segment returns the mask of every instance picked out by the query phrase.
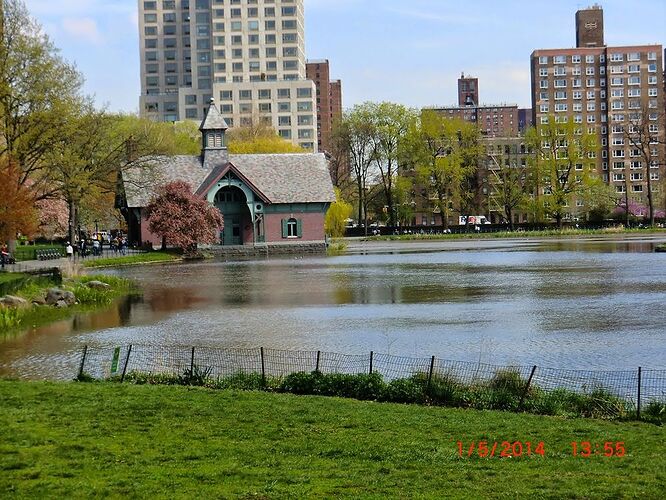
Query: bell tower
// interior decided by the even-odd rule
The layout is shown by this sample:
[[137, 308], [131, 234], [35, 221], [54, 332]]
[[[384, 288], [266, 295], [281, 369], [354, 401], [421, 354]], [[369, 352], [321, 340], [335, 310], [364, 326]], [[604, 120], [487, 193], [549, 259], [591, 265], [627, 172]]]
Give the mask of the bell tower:
[[229, 128], [226, 122], [215, 105], [214, 99], [211, 99], [210, 105], [202, 122], [199, 128], [202, 134], [202, 155], [204, 168], [211, 169], [219, 163], [226, 163], [228, 160], [228, 154], [226, 142], [226, 130]]

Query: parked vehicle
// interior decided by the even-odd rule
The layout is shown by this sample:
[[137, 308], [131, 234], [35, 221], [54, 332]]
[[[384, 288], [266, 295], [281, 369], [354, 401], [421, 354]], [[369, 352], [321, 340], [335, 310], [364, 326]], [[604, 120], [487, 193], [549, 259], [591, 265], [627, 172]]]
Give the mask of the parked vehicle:
[[472, 215], [468, 216], [459, 216], [459, 225], [467, 225], [465, 224], [476, 225], [491, 224], [484, 215]]

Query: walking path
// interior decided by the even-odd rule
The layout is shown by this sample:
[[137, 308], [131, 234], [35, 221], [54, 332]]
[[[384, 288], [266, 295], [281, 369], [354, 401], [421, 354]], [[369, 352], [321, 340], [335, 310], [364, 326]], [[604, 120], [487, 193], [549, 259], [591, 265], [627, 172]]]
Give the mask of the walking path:
[[8, 272], [27, 272], [55, 268], [63, 269], [72, 264], [72, 262], [82, 264], [86, 261], [104, 258], [118, 257], [143, 253], [143, 251], [131, 249], [126, 250], [124, 254], [117, 252], [110, 251], [105, 249], [103, 253], [97, 256], [90, 255], [83, 258], [75, 257], [71, 260], [65, 257], [56, 259], [42, 260], [32, 260], [20, 261], [15, 264], [6, 264], [4, 270]]

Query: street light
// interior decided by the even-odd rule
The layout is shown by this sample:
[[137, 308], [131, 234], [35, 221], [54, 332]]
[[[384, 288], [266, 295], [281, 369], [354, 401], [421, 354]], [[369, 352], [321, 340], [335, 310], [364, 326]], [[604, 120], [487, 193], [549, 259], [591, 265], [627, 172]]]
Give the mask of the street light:
[[97, 218], [95, 221], [94, 219], [95, 229], [95, 236], [98, 240], [99, 239], [98, 222]]

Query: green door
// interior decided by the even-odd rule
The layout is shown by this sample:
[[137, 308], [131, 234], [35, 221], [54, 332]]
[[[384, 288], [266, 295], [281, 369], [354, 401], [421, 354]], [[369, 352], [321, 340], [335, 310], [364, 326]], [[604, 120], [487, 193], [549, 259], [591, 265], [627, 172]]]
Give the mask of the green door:
[[221, 238], [223, 245], [242, 245], [241, 228], [240, 220], [242, 216], [235, 214], [225, 216], [224, 224], [224, 228], [222, 232], [222, 238]]

